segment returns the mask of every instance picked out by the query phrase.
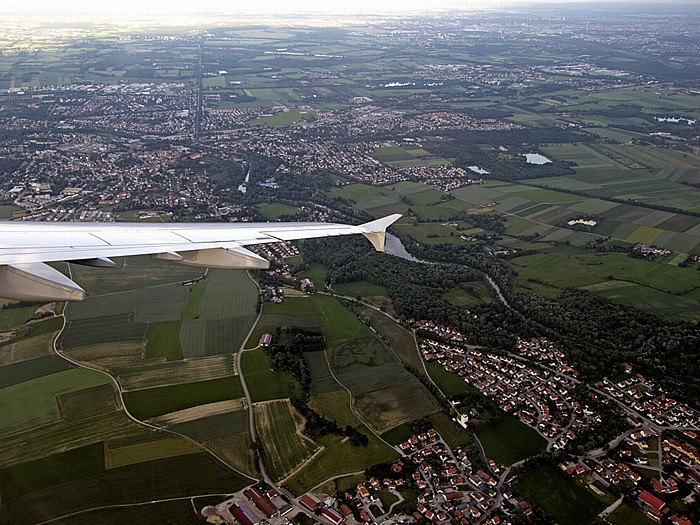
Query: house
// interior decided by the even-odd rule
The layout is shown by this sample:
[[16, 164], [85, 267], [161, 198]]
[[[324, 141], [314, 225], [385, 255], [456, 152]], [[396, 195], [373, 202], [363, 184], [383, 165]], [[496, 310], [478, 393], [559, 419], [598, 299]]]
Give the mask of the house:
[[321, 503], [321, 501], [311, 494], [307, 493], [300, 498], [299, 503], [301, 504], [313, 512]]
[[639, 497], [639, 501], [655, 509], [660, 511], [665, 506], [665, 502], [664, 502], [652, 494], [645, 490], [640, 493]]
[[277, 512], [277, 508], [273, 504], [270, 499], [259, 491], [254, 487], [252, 487], [244, 492], [247, 497], [251, 499], [256, 506], [269, 518], [273, 517]]
[[328, 507], [321, 508], [321, 514], [325, 517], [335, 525], [339, 525], [345, 521], [345, 517], [338, 512], [333, 509]]
[[245, 503], [241, 502], [234, 502], [229, 509], [232, 516], [242, 525], [258, 525], [261, 520], [249, 509]]

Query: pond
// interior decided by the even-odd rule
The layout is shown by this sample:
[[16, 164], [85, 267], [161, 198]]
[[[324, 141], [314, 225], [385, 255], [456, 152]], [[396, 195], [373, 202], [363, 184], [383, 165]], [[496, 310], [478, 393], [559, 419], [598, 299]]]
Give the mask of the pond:
[[526, 158], [527, 163], [532, 164], [538, 165], [542, 165], [553, 162], [551, 160], [544, 156], [540, 154], [536, 153], [530, 153], [526, 154], [523, 154]]

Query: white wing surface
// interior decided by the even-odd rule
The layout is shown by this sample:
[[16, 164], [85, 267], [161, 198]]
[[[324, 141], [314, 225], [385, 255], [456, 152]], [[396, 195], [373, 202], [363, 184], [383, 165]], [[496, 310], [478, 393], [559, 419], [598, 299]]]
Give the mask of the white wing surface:
[[34, 222], [0, 222], [0, 297], [28, 300], [83, 300], [85, 293], [80, 287], [45, 262], [69, 261], [92, 266], [108, 267], [114, 266], [109, 257], [144, 255], [190, 265], [217, 268], [268, 268], [269, 262], [245, 248], [250, 245], [292, 240], [356, 234], [363, 234], [378, 251], [383, 251], [386, 228], [402, 215], [396, 214], [357, 226], [337, 223], [171, 223], [154, 224], [116, 223], [56, 223]]

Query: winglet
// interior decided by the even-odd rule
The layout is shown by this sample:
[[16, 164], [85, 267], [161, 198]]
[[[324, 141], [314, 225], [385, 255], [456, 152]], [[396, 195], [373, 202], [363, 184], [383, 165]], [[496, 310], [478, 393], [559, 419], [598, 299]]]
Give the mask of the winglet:
[[385, 246], [385, 240], [386, 228], [403, 216], [400, 214], [394, 214], [389, 216], [366, 223], [359, 226], [363, 230], [362, 235], [370, 241], [375, 249], [380, 252], [384, 252]]

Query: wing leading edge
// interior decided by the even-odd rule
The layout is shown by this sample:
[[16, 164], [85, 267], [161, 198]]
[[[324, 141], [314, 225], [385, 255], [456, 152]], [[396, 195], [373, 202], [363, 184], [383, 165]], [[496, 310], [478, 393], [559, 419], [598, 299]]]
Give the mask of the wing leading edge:
[[85, 293], [77, 284], [45, 263], [64, 261], [100, 267], [114, 266], [109, 257], [143, 255], [195, 266], [236, 269], [264, 269], [269, 267], [269, 262], [244, 247], [249, 245], [293, 240], [357, 234], [365, 236], [377, 251], [384, 251], [386, 228], [402, 216], [395, 214], [357, 226], [337, 223], [255, 223], [226, 224], [190, 223], [160, 224], [0, 222], [0, 297], [36, 301], [46, 300], [79, 301], [84, 299]]

